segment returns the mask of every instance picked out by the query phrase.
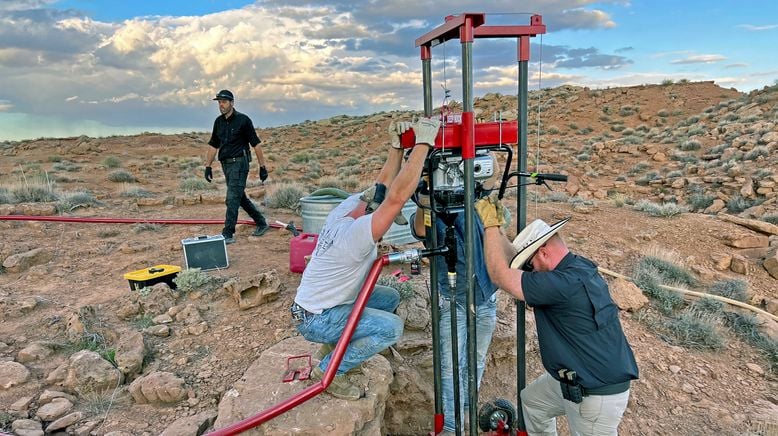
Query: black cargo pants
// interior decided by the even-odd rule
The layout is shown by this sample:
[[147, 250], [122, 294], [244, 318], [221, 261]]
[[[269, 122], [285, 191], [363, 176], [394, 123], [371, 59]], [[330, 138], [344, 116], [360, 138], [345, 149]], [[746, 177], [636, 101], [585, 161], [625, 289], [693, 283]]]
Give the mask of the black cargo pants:
[[242, 207], [254, 221], [257, 226], [261, 226], [268, 225], [265, 218], [245, 193], [245, 189], [249, 170], [249, 161], [244, 157], [242, 158], [225, 160], [221, 162], [227, 185], [226, 204], [226, 212], [225, 223], [222, 234], [225, 238], [232, 237], [234, 233], [238, 217], [238, 209]]

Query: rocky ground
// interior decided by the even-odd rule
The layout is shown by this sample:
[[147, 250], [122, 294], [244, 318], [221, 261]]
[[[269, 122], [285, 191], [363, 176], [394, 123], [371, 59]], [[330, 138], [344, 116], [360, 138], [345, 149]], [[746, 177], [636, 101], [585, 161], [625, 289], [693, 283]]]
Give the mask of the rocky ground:
[[[285, 356], [316, 349], [296, 336], [288, 311], [301, 275], [289, 272], [290, 232], [276, 227], [261, 238], [250, 237], [251, 226], [238, 226], [237, 243], [228, 247], [230, 267], [206, 274], [212, 279], [188, 292], [172, 291], [164, 285], [132, 292], [122, 274], [158, 264], [182, 265], [181, 239], [220, 232], [220, 224], [155, 225], [142, 221], [158, 219], [223, 219], [223, 177], [208, 186], [200, 177], [207, 133], [177, 135], [143, 135], [132, 137], [43, 139], [0, 144], [0, 215], [135, 218], [141, 223], [125, 224], [0, 220], [0, 430], [20, 434], [193, 434], [234, 422], [308, 385], [306, 381], [279, 385]], [[778, 136], [777, 87], [745, 95], [707, 83], [681, 83], [601, 90], [563, 87], [532, 94], [530, 105], [541, 103], [540, 124], [536, 105], [530, 112], [530, 169], [568, 174], [571, 181], [550, 191], [541, 186], [529, 188], [528, 219], [573, 216], [563, 235], [572, 249], [597, 261], [603, 267], [631, 277], [644, 255], [669, 252], [696, 278], [692, 290], [707, 292], [717, 281], [738, 279], [747, 283], [746, 302], [776, 316], [778, 312], [777, 231]], [[621, 312], [621, 319], [642, 370], [620, 429], [623, 434], [773, 434], [778, 426], [776, 358], [717, 323], [723, 343], [715, 349], [683, 346], [661, 326], [673, 320], [653, 301]], [[425, 268], [408, 282], [413, 292], [401, 307], [407, 333], [394, 349], [375, 359], [355, 378], [372, 392], [359, 406], [319, 396], [303, 409], [280, 416], [257, 434], [424, 434], [431, 429], [431, 361]], [[249, 192], [272, 222], [302, 221], [292, 203], [283, 198], [298, 189], [301, 196], [325, 185], [355, 191], [368, 185], [383, 161], [385, 128], [391, 117], [411, 114], [384, 113], [361, 117], [339, 117], [258, 131], [270, 161], [270, 180], [262, 186], [253, 173]], [[481, 399], [515, 398], [515, 306], [501, 293], [498, 326], [482, 388]], [[515, 98], [489, 94], [476, 102], [479, 117], [487, 119], [498, 109], [504, 118], [515, 117]], [[529, 379], [540, 373], [532, 316], [527, 312]], [[759, 332], [777, 340], [775, 322], [759, 314]], [[614, 299], [636, 289], [612, 281]]]

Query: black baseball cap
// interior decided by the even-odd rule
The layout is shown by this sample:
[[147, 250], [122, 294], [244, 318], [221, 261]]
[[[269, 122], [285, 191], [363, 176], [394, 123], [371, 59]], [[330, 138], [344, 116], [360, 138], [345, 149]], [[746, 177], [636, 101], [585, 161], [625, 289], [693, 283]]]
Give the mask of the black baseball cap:
[[223, 99], [233, 101], [235, 100], [231, 91], [224, 89], [226, 90], [223, 90], [219, 91], [215, 98], [212, 99], [215, 100], [219, 100]]

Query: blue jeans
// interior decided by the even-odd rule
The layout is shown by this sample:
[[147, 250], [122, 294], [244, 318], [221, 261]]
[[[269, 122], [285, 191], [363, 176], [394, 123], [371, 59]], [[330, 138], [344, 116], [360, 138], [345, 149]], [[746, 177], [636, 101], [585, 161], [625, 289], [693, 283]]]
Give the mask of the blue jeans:
[[239, 208], [243, 208], [254, 221], [257, 226], [262, 226], [267, 224], [264, 217], [245, 193], [245, 189], [249, 170], [249, 163], [247, 159], [241, 159], [235, 162], [223, 162], [222, 167], [225, 177], [227, 186], [225, 223], [222, 233], [225, 237], [230, 237], [234, 234], [238, 218], [238, 214]]
[[[452, 353], [450, 300], [444, 297], [440, 297], [440, 334], [441, 374], [444, 418], [444, 431], [455, 431], [454, 400]], [[479, 387], [484, 370], [485, 362], [488, 349], [496, 323], [496, 293], [491, 298], [475, 308], [477, 363], [477, 384]], [[456, 317], [459, 368], [460, 416], [463, 424], [469, 400], [468, 389], [467, 323], [465, 301], [458, 301]]]
[[[376, 285], [372, 294], [368, 301], [337, 371], [337, 375], [343, 374], [379, 352], [396, 343], [402, 335], [404, 324], [401, 318], [393, 313], [399, 304], [400, 299], [399, 294], [395, 289], [386, 286]], [[308, 315], [297, 327], [298, 331], [309, 341], [319, 343], [336, 344], [342, 335], [348, 319], [354, 306], [353, 304], [344, 304], [325, 310], [320, 314]], [[332, 352], [319, 363], [319, 367], [323, 372], [328, 367]]]

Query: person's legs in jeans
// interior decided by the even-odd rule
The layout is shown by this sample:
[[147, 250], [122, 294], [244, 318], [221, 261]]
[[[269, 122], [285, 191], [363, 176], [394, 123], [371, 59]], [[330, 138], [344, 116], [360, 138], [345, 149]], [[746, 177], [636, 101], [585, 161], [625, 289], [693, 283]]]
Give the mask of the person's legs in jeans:
[[[402, 335], [403, 329], [403, 320], [393, 313], [399, 303], [399, 294], [392, 288], [381, 286], [376, 286], [365, 308], [338, 369], [337, 374], [343, 374], [379, 352], [396, 343]], [[297, 330], [308, 340], [314, 342], [336, 344], [340, 338], [353, 308], [353, 304], [347, 304], [325, 310], [322, 314], [314, 315], [299, 325]], [[324, 371], [328, 367], [332, 354], [324, 357], [318, 366]]]
[[226, 163], [222, 163], [223, 173], [224, 171], [227, 186], [225, 224], [222, 233], [226, 238], [233, 236], [238, 218], [238, 210], [242, 204], [242, 199], [245, 195], [244, 191], [248, 172], [248, 165], [245, 159], [234, 162]]
[[[441, 297], [440, 309], [441, 319], [440, 318], [441, 375], [444, 416], [444, 431], [455, 431], [454, 400], [452, 354], [450, 301]], [[477, 384], [479, 387], [484, 370], [486, 357], [496, 322], [496, 299], [493, 295], [491, 299], [476, 307], [476, 345], [478, 366], [477, 371]], [[466, 312], [463, 302], [457, 301], [457, 343], [459, 366], [460, 411], [461, 423], [464, 424], [469, 399], [468, 372], [467, 339], [467, 327]]]

